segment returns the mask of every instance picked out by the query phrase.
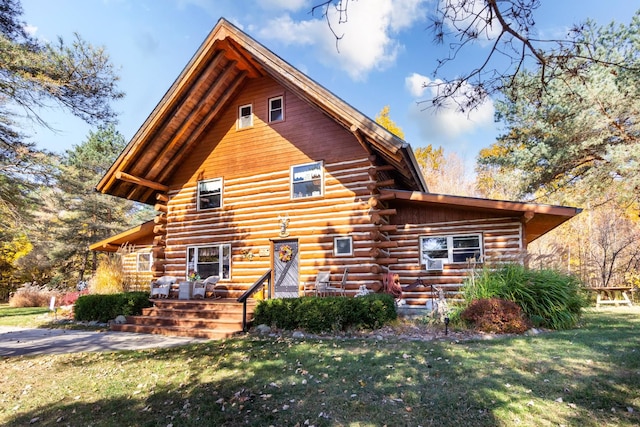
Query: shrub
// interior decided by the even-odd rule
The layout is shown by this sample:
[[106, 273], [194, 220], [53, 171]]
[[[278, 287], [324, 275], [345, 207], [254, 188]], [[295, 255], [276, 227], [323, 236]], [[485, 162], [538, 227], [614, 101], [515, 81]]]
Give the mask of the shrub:
[[95, 274], [89, 282], [89, 286], [91, 293], [98, 294], [111, 294], [122, 293], [124, 290], [124, 275], [120, 259], [115, 257], [108, 256], [104, 256], [100, 258]]
[[52, 295], [57, 297], [58, 293], [42, 287], [28, 285], [16, 290], [9, 300], [9, 307], [45, 307], [49, 306]]
[[485, 332], [494, 333], [513, 333], [520, 334], [531, 328], [531, 324], [524, 315], [519, 305], [511, 301], [495, 298], [488, 299], [479, 299], [472, 302], [460, 315], [462, 319], [472, 323], [475, 329]]
[[342, 331], [350, 328], [367, 329], [374, 329], [382, 326], [397, 317], [394, 301], [390, 295], [382, 294], [374, 294], [356, 298], [332, 297], [308, 297], [285, 299], [276, 299], [260, 301], [254, 313], [254, 323], [265, 324], [278, 328], [287, 330], [302, 329], [312, 333]]
[[568, 329], [574, 327], [579, 319], [582, 309], [587, 306], [587, 300], [579, 281], [576, 277], [551, 270], [530, 270], [519, 264], [508, 264], [495, 269], [487, 267], [475, 273], [468, 279], [464, 288], [464, 297], [467, 305], [476, 299], [497, 298], [513, 301], [518, 304], [530, 319], [535, 319], [539, 326], [555, 329]]
[[102, 295], [97, 294], [80, 296], [75, 304], [74, 317], [76, 321], [91, 321], [106, 322], [120, 315], [138, 315], [142, 313], [142, 308], [149, 307], [153, 304], [149, 301], [149, 293], [145, 292], [132, 292], [128, 293]]

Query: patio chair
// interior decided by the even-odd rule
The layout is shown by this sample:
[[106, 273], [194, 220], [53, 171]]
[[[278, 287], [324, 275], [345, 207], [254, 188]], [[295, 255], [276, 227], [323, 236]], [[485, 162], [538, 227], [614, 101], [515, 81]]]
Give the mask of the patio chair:
[[329, 285], [330, 281], [330, 272], [322, 271], [317, 273], [316, 279], [314, 285], [314, 289], [315, 295], [320, 296], [327, 295], [327, 289]]
[[205, 298], [206, 291], [207, 285], [204, 281], [197, 281], [193, 283], [192, 296], [192, 298], [196, 299], [197, 298]]
[[155, 297], [160, 298], [168, 298], [172, 285], [177, 282], [177, 277], [173, 276], [163, 276], [154, 281], [151, 282], [150, 297], [153, 298]]
[[205, 297], [207, 292], [211, 292], [213, 297], [215, 298], [219, 298], [221, 297], [216, 296], [216, 286], [219, 280], [219, 276], [209, 276], [202, 282], [204, 289]]
[[348, 275], [349, 268], [348, 267], [344, 270], [341, 282], [336, 286], [332, 286], [329, 282], [329, 284], [326, 288], [326, 292], [328, 293], [332, 293], [336, 295], [346, 296], [346, 283]]

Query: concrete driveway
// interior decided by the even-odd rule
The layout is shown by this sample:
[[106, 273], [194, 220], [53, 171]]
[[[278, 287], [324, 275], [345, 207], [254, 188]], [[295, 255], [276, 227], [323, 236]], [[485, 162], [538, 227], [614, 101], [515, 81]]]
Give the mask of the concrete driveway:
[[43, 354], [54, 354], [88, 352], [96, 352], [145, 349], [178, 346], [193, 343], [199, 343], [209, 341], [205, 339], [174, 337], [158, 335], [117, 332], [78, 331], [74, 330], [9, 327], [0, 327], [0, 357]]

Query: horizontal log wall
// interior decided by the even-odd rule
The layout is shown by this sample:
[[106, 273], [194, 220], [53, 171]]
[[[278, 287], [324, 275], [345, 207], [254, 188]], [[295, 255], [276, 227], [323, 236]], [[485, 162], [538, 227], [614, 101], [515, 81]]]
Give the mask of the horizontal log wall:
[[[402, 286], [407, 286], [419, 279], [427, 286], [406, 291], [403, 296], [409, 305], [424, 305], [433, 297], [437, 297], [437, 293], [432, 294], [432, 284], [444, 290], [447, 298], [459, 299], [461, 287], [471, 268], [467, 263], [459, 263], [445, 264], [442, 272], [427, 272], [420, 263], [419, 237], [429, 235], [474, 234], [478, 233], [482, 235], [484, 255], [484, 260], [493, 262], [520, 259], [523, 249], [521, 236], [522, 230], [522, 225], [518, 218], [494, 218], [423, 224], [399, 225], [396, 233], [390, 235], [391, 240], [398, 243], [398, 247], [390, 249], [390, 256], [398, 259], [398, 263], [392, 266], [391, 270], [399, 275]], [[478, 264], [475, 268], [482, 268], [482, 264]]]
[[[350, 292], [355, 293], [360, 284], [379, 287], [381, 277], [378, 265], [369, 253], [372, 247], [371, 233], [374, 229], [369, 212], [370, 159], [353, 135], [302, 101], [287, 93], [271, 79], [265, 78], [249, 83], [241, 95], [208, 133], [176, 175], [170, 191], [166, 221], [166, 240], [164, 273], [184, 277], [187, 247], [195, 245], [232, 244], [231, 280], [219, 282], [234, 296], [245, 290], [271, 266], [271, 255], [263, 255], [271, 248], [271, 241], [280, 239], [279, 216], [289, 216], [288, 239], [299, 239], [300, 284], [314, 281], [318, 270], [331, 270], [333, 279], [339, 280], [345, 267], [350, 267], [348, 286]], [[290, 166], [323, 160], [324, 172], [324, 197], [290, 199]], [[197, 181], [212, 178], [223, 178], [223, 208], [199, 211], [196, 205]], [[271, 124], [266, 123], [268, 97], [285, 95], [285, 122]], [[254, 126], [248, 129], [236, 130], [237, 106], [253, 104]], [[334, 257], [334, 236], [353, 236], [354, 255], [349, 257]]]
[[145, 272], [139, 272], [137, 269], [137, 253], [151, 253], [152, 246], [136, 245], [135, 250], [125, 253], [120, 254], [124, 279], [123, 281], [127, 291], [134, 291], [140, 290], [149, 291], [149, 285], [153, 278], [153, 275], [151, 271]]

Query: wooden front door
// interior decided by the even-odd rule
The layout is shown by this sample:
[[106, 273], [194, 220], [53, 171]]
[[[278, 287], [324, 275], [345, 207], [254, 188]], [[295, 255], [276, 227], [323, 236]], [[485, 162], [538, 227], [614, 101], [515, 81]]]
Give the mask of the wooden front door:
[[273, 267], [274, 276], [273, 280], [274, 286], [274, 298], [297, 298], [299, 295], [299, 267], [298, 244], [298, 240], [281, 240], [273, 242]]

